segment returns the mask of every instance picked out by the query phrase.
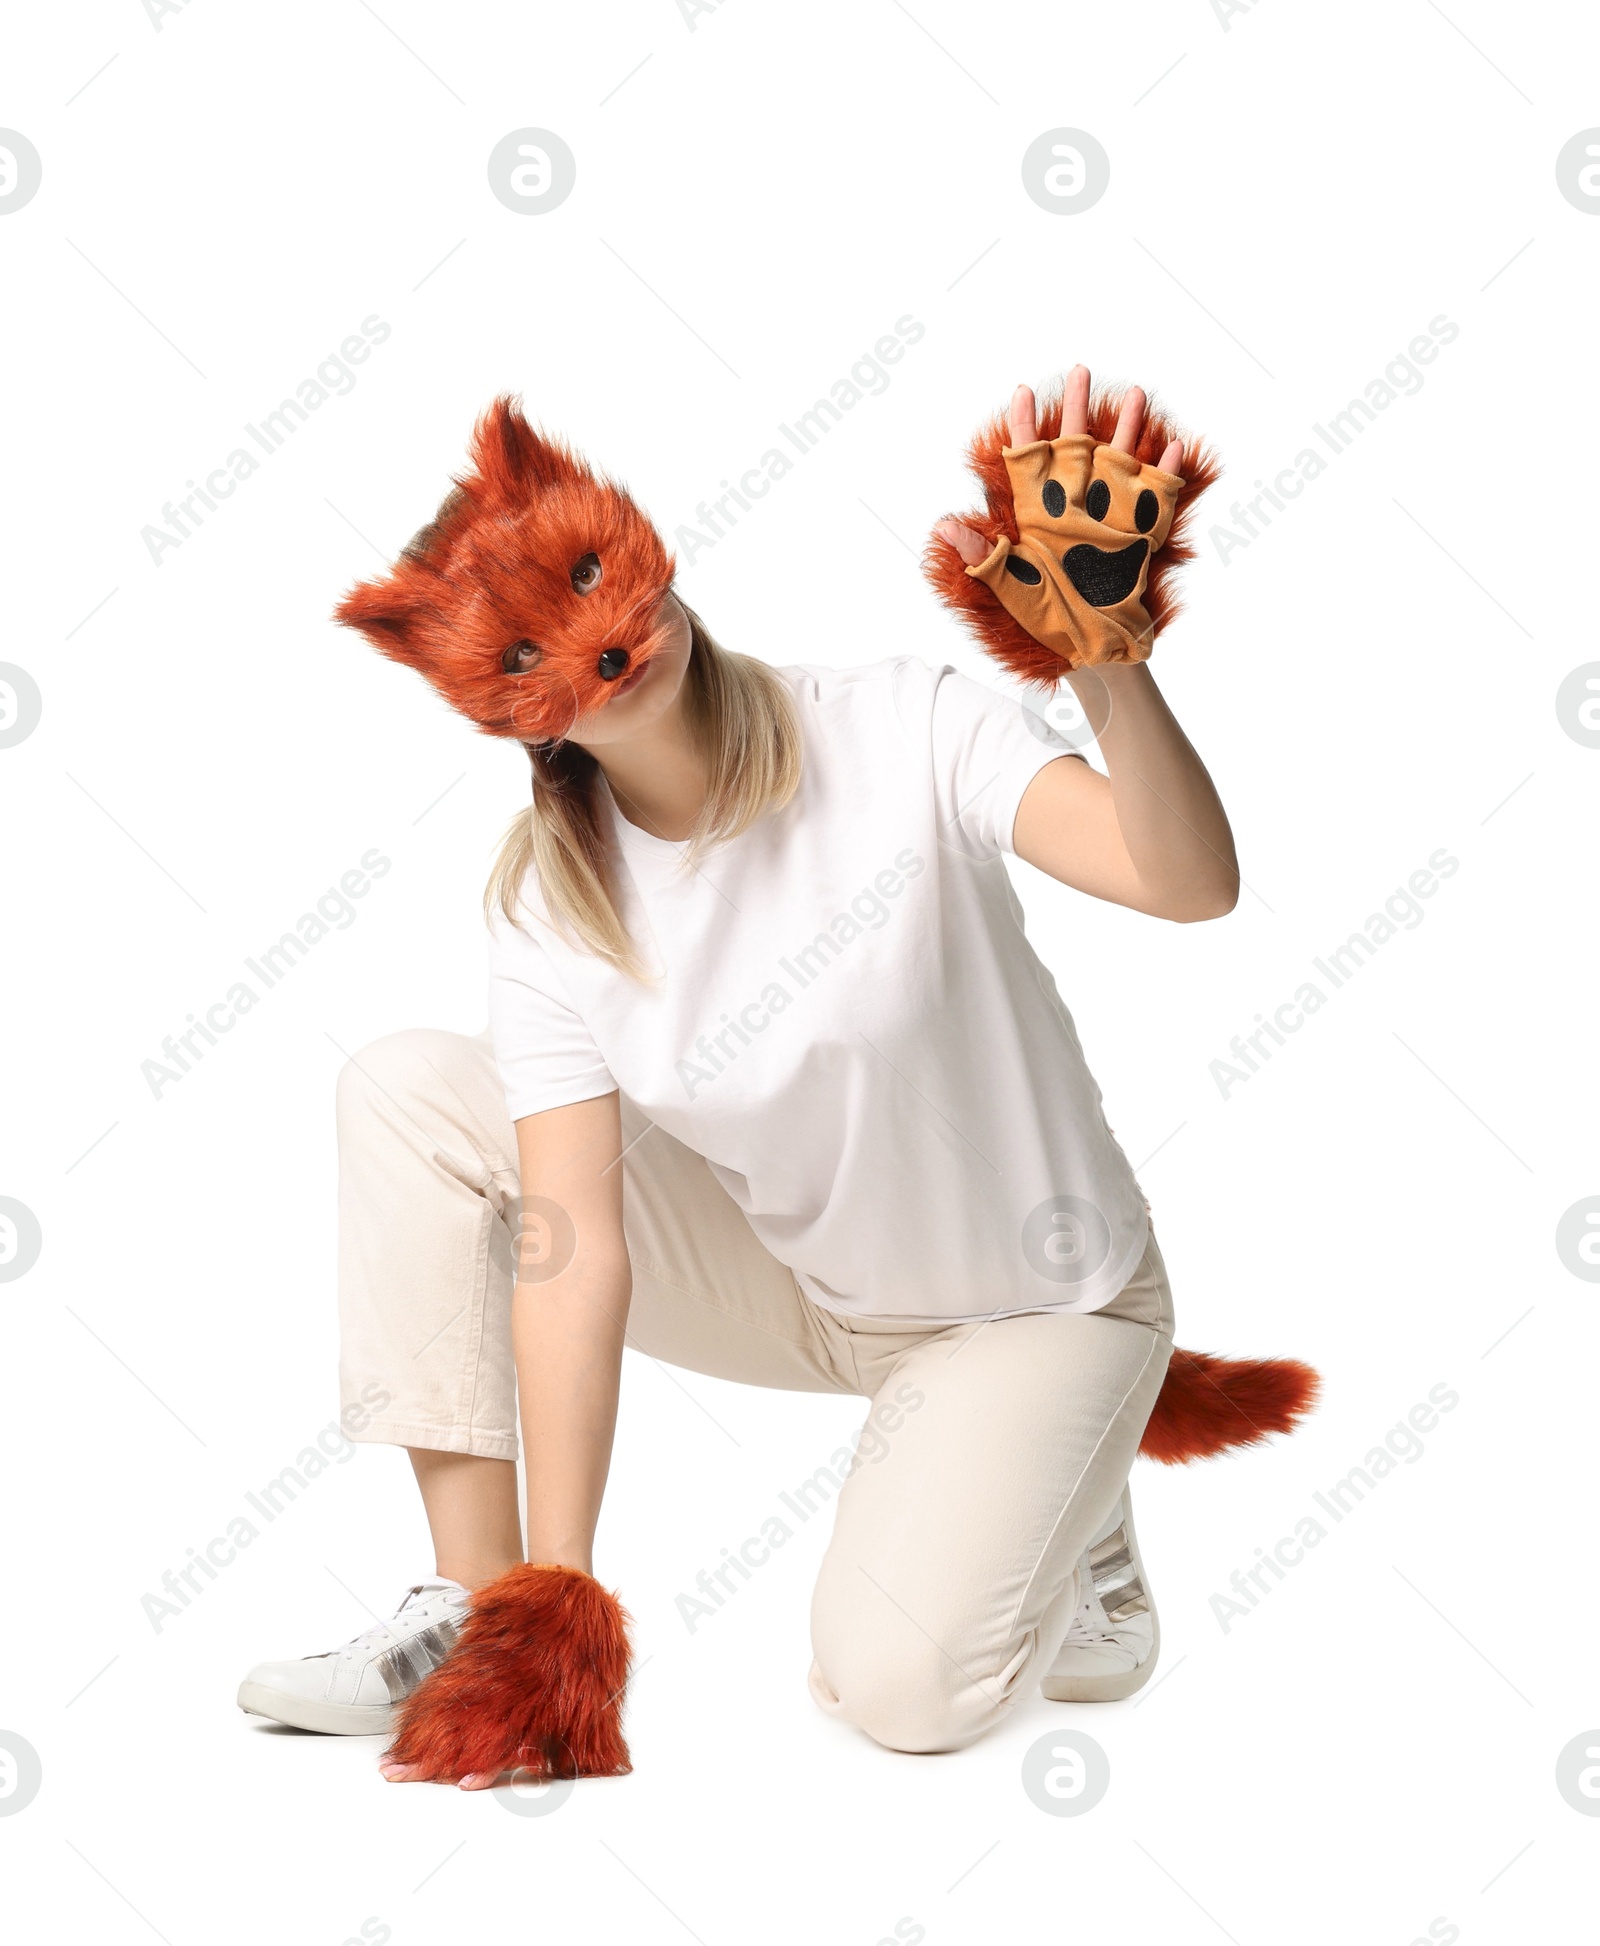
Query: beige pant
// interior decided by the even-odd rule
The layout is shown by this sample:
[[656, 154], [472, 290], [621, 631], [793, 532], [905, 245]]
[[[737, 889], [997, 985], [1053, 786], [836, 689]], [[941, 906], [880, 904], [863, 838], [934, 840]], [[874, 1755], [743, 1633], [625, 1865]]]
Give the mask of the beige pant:
[[[659, 1360], [721, 1378], [786, 1389], [857, 1394], [873, 1401], [856, 1462], [837, 1497], [834, 1532], [813, 1593], [811, 1691], [819, 1704], [899, 1751], [950, 1750], [977, 1739], [1044, 1675], [1078, 1605], [1078, 1559], [1118, 1500], [1171, 1353], [1172, 1313], [1166, 1276], [1154, 1237], [1134, 1277], [1112, 1304], [1092, 1314], [1029, 1313], [939, 1328], [839, 1315], [815, 1305], [763, 1245], [700, 1156], [654, 1126], [622, 1096], [625, 1232], [634, 1275], [628, 1343]], [[510, 1459], [518, 1453], [509, 1314], [518, 1182], [516, 1148], [488, 1038], [416, 1029], [365, 1047], [339, 1076], [341, 1388], [345, 1404], [389, 1396], [360, 1438]]]

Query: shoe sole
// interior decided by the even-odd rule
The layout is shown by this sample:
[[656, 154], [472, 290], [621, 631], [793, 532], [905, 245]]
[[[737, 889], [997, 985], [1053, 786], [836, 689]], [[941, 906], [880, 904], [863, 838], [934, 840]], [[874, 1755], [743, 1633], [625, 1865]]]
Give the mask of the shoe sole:
[[1153, 1630], [1151, 1651], [1145, 1660], [1130, 1670], [1098, 1676], [1070, 1677], [1047, 1677], [1041, 1681], [1040, 1693], [1048, 1699], [1063, 1702], [1096, 1703], [1122, 1700], [1132, 1695], [1145, 1685], [1153, 1671], [1160, 1653], [1159, 1623], [1152, 1610]]
[[1143, 1687], [1153, 1672], [1160, 1654], [1160, 1630], [1159, 1619], [1140, 1556], [1130, 1500], [1125, 1500], [1124, 1519], [1130, 1551], [1146, 1593], [1152, 1625], [1152, 1639], [1149, 1655], [1132, 1669], [1098, 1676], [1064, 1677], [1045, 1677], [1040, 1684], [1041, 1694], [1051, 1701], [1092, 1703], [1124, 1700]]
[[331, 1735], [388, 1735], [394, 1727], [394, 1709], [390, 1706], [341, 1705], [287, 1694], [245, 1681], [238, 1690], [237, 1705], [244, 1712], [304, 1730]]

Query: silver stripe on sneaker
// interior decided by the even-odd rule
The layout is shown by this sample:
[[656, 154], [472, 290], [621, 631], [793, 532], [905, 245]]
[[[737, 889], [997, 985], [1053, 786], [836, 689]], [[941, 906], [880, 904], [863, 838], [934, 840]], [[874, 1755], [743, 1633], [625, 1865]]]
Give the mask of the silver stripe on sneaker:
[[394, 1645], [374, 1659], [373, 1666], [384, 1681], [391, 1702], [402, 1702], [427, 1676], [445, 1660], [459, 1637], [460, 1627], [457, 1622], [447, 1619], [420, 1630], [414, 1635]]
[[1134, 1563], [1125, 1526], [1120, 1525], [1087, 1552], [1096, 1596], [1110, 1622], [1118, 1622], [1136, 1614], [1149, 1612], [1149, 1600]]

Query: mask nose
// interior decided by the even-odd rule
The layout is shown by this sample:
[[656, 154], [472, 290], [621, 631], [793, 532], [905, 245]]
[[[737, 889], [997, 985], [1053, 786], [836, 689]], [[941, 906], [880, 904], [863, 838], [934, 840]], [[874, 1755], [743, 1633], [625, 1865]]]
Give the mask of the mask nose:
[[607, 682], [616, 680], [627, 668], [629, 660], [629, 652], [622, 648], [613, 647], [605, 650], [599, 656], [597, 666], [600, 677]]

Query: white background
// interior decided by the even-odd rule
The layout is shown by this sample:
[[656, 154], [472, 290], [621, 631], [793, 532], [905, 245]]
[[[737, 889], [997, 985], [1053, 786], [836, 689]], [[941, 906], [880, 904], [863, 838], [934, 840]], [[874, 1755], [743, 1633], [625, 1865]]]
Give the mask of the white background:
[[[1593, 21], [1466, 0], [1340, 6], [962, 7], [940, 0], [781, 10], [736, 0], [687, 22], [673, 0], [589, 9], [351, 0], [250, 8], [94, 0], [10, 19], [0, 115], [43, 155], [43, 188], [4, 222], [9, 619], [0, 653], [40, 685], [42, 724], [4, 752], [7, 1115], [0, 1185], [43, 1225], [38, 1265], [0, 1291], [7, 1498], [0, 1729], [40, 1753], [40, 1795], [0, 1827], [13, 1936], [262, 1943], [518, 1936], [723, 1943], [1026, 1937], [1389, 1943], [1579, 1937], [1600, 1829], [1557, 1792], [1557, 1754], [1598, 1724], [1591, 1467], [1597, 1290], [1557, 1258], [1557, 1220], [1600, 1187], [1592, 1121], [1594, 751], [1557, 720], [1559, 682], [1600, 653], [1590, 612], [1596, 220], [1558, 193], [1556, 154], [1600, 117]], [[140, 1607], [335, 1415], [333, 1083], [345, 1051], [401, 1027], [483, 1025], [482, 878], [527, 769], [327, 617], [434, 509], [478, 410], [501, 388], [628, 482], [669, 537], [907, 313], [927, 335], [740, 526], [682, 568], [682, 588], [729, 648], [846, 665], [905, 650], [985, 676], [990, 668], [921, 580], [914, 555], [935, 518], [971, 505], [962, 446], [1019, 379], [1042, 385], [1074, 363], [1155, 389], [1226, 461], [1156, 672], [1232, 812], [1249, 889], [1227, 921], [1182, 929], [1092, 903], [1017, 867], [1032, 936], [1059, 978], [1127, 1151], [1154, 1201], [1186, 1345], [1312, 1360], [1327, 1402], [1294, 1440], [1186, 1472], [1140, 1466], [1135, 1489], [1166, 1642], [1158, 1687], [1099, 1710], [1032, 1701], [965, 1753], [903, 1757], [820, 1715], [803, 1687], [819, 1519], [691, 1637], [673, 1602], [851, 1433], [860, 1404], [664, 1376], [632, 1355], [596, 1566], [639, 1620], [630, 1778], [584, 1784], [550, 1816], [511, 1816], [497, 1796], [382, 1784], [372, 1743], [273, 1733], [232, 1705], [251, 1662], [336, 1646], [432, 1566], [404, 1455], [371, 1446], [329, 1472], [159, 1632]], [[374, 845], [393, 870], [201, 1065], [155, 1099], [140, 1068]], [[393, 328], [357, 376], [158, 568], [139, 534], [372, 313]], [[1442, 314], [1460, 335], [1267, 532], [1223, 562], [1203, 534]], [[1224, 1098], [1208, 1068], [1441, 846], [1460, 870], [1267, 1066]], [[1224, 1630], [1211, 1601], [1439, 1384], [1460, 1403], [1303, 1562]], [[553, 128], [577, 156], [577, 188], [558, 210], [517, 215], [488, 192], [489, 150], [524, 126]], [[1022, 1753], [1068, 1723], [1106, 1748], [1112, 1785], [1092, 1813], [1047, 1817], [1020, 1787]], [[1110, 189], [1092, 210], [1047, 213], [1023, 193], [1022, 152], [1059, 126], [1088, 129], [1111, 157]]]

